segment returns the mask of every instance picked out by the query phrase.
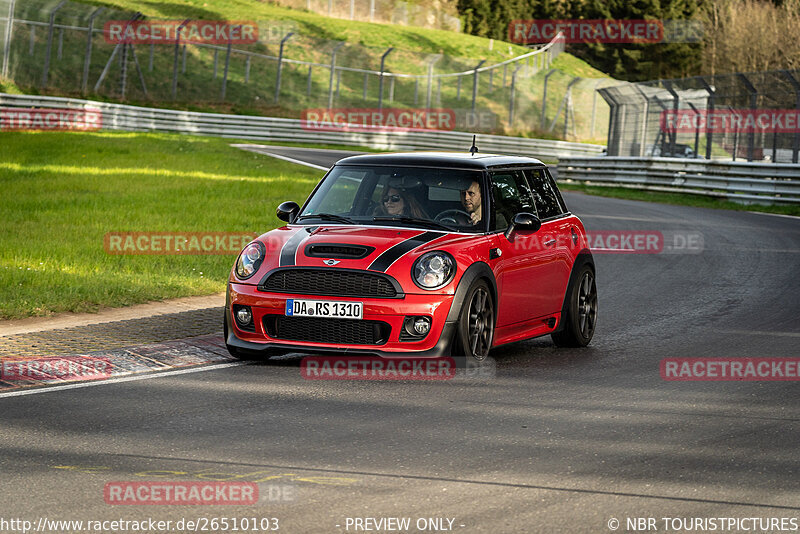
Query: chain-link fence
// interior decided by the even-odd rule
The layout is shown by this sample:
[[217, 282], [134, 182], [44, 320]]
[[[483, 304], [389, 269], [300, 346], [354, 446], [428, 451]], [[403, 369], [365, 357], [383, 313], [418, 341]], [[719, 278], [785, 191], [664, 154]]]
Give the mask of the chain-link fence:
[[297, 9], [303, 9], [323, 15], [342, 19], [405, 25], [454, 31], [460, 31], [460, 23], [456, 2], [449, 0], [434, 0], [429, 3], [418, 3], [399, 0], [277, 0], [277, 4]]
[[[481, 60], [389, 48], [382, 49], [323, 39], [297, 21], [168, 21], [143, 18], [141, 14], [59, 0], [0, 0], [0, 42], [3, 52], [3, 74], [25, 91], [126, 101], [134, 103], [299, 118], [309, 109], [375, 110], [380, 109], [446, 109], [454, 119], [442, 128], [528, 136], [546, 135], [574, 141], [604, 138], [609, 106], [592, 95], [597, 80], [574, 79], [551, 67], [564, 48], [563, 38], [523, 54], [497, 45]], [[223, 36], [249, 36], [253, 39], [196, 39], [197, 27], [214, 23]]]
[[608, 154], [614, 156], [659, 156], [797, 163], [800, 150], [800, 70], [783, 70], [753, 73], [744, 73], [648, 82], [635, 84], [630, 83], [599, 89], [600, 93], [609, 105], [611, 118], [608, 133]]

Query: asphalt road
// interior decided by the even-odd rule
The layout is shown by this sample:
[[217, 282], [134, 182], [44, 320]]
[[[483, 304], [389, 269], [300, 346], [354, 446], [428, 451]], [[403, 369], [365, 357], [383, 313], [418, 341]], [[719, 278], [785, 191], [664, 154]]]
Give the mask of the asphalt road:
[[[800, 391], [798, 382], [668, 382], [660, 377], [659, 362], [667, 357], [798, 357], [800, 336], [800, 220], [794, 218], [661, 205], [567, 193], [564, 199], [590, 230], [658, 230], [677, 248], [657, 254], [596, 254], [600, 315], [594, 339], [586, 349], [556, 349], [547, 337], [494, 350], [495, 376], [462, 376], [447, 382], [384, 382], [308, 381], [300, 377], [299, 357], [201, 372], [0, 399], [0, 519], [115, 519], [278, 518], [281, 532], [360, 532], [346, 518], [408, 517], [415, 533], [418, 518], [449, 518], [456, 532], [612, 532], [613, 518], [622, 521], [618, 531], [629, 532], [627, 518], [655, 518], [657, 531], [666, 532], [663, 518], [800, 518]], [[229, 480], [258, 482], [262, 501], [250, 506], [126, 506], [105, 504], [102, 489], [111, 481]], [[302, 159], [302, 151], [284, 148], [280, 154]], [[693, 235], [694, 250], [681, 249], [683, 239]], [[718, 532], [748, 531], [744, 528], [717, 528]]]

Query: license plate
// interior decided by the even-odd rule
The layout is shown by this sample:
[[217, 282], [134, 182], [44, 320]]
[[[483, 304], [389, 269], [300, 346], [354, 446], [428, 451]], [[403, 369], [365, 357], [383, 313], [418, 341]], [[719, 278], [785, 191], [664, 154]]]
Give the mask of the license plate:
[[290, 299], [286, 301], [285, 316], [334, 318], [363, 319], [363, 303], [359, 302], [345, 302], [312, 300]]

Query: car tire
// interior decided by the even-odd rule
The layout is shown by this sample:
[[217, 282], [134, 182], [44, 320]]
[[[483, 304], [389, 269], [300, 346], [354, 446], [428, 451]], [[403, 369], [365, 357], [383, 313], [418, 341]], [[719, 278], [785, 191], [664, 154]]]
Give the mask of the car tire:
[[582, 347], [588, 345], [593, 336], [597, 319], [597, 293], [594, 269], [590, 263], [585, 263], [580, 266], [567, 291], [565, 306], [562, 312], [562, 322], [560, 330], [551, 334], [552, 339], [557, 347]]
[[229, 331], [228, 326], [228, 319], [227, 315], [229, 310], [226, 308], [224, 313], [223, 322], [223, 337], [227, 350], [232, 357], [239, 359], [243, 359], [242, 353], [235, 347], [227, 343], [228, 335]]
[[466, 294], [459, 317], [452, 355], [466, 357], [468, 362], [474, 364], [483, 362], [487, 357], [492, 345], [495, 323], [494, 304], [491, 291], [485, 280], [479, 279], [472, 284]]

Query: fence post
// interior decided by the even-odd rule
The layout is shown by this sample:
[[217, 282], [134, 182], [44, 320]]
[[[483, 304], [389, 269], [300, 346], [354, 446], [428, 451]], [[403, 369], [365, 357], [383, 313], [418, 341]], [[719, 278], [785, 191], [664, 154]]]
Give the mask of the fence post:
[[473, 82], [472, 101], [471, 110], [473, 113], [475, 112], [477, 95], [478, 83], [478, 74], [479, 74], [478, 70], [486, 61], [485, 59], [480, 61], [480, 62], [473, 70]]
[[[672, 82], [668, 81], [664, 81], [663, 84], [666, 89], [673, 97], [673, 115], [676, 119], [678, 115], [679, 105], [679, 96], [672, 86]], [[674, 157], [675, 153], [675, 147], [677, 140], [677, 127], [672, 129], [673, 130], [670, 135], [670, 144], [669, 153], [670, 157]]]
[[634, 87], [640, 94], [643, 100], [643, 112], [640, 137], [639, 140], [639, 157], [644, 157], [646, 152], [645, 148], [647, 137], [646, 138], [647, 131], [647, 127], [649, 116], [649, 106], [650, 102], [647, 96], [639, 85], [635, 83]]
[[213, 78], [215, 79], [217, 78], [218, 70], [218, 54], [219, 50], [216, 48], [214, 49], [213, 72]]
[[[227, 45], [223, 79], [221, 91], [221, 101], [224, 101], [226, 96], [227, 82], [229, 69], [229, 65], [232, 47], [232, 39], [229, 37]], [[242, 25], [238, 25], [233, 28], [241, 28]]]
[[251, 61], [252, 57], [249, 53], [246, 58], [245, 71], [245, 84], [249, 83], [251, 65]]
[[[694, 153], [696, 157], [699, 149], [699, 128], [695, 128], [695, 142]], [[687, 103], [694, 112], [697, 117], [699, 118], [701, 114], [700, 112], [691, 102], [687, 101]], [[700, 124], [699, 119], [695, 124]]]
[[88, 79], [92, 53], [94, 24], [95, 18], [106, 8], [100, 7], [93, 12], [90, 16], [88, 26], [88, 31], [87, 44], [84, 62], [81, 89], [84, 96], [87, 92], [88, 86]]
[[311, 94], [312, 84], [312, 68], [313, 68], [310, 64], [308, 68], [307, 83], [307, 95], [309, 98]]
[[57, 11], [65, 4], [66, 0], [61, 0], [51, 11], [49, 17], [48, 35], [45, 55], [42, 79], [40, 88], [43, 89], [47, 86], [48, 82], [49, 69], [54, 27], [54, 21]]
[[514, 114], [515, 100], [515, 90], [516, 78], [519, 70], [524, 66], [521, 64], [516, 67], [511, 76], [510, 94], [509, 103], [509, 128], [513, 127]]
[[13, 29], [15, 6], [16, 0], [10, 0], [7, 22], [5, 40], [3, 54], [2, 77], [8, 78], [8, 74], [10, 58], [10, 46], [13, 33]]
[[547, 92], [548, 80], [550, 76], [556, 72], [556, 69], [551, 69], [545, 76], [544, 81], [542, 102], [541, 121], [541, 129], [544, 130], [546, 125], [546, 118]]
[[[796, 108], [800, 113], [800, 82], [787, 70], [782, 70], [783, 73], [788, 79], [794, 88], [796, 95]], [[792, 163], [798, 163], [798, 154], [800, 151], [800, 129], [795, 131], [792, 150]]]
[[[715, 89], [710, 86], [706, 81], [704, 77], [700, 77], [700, 80], [708, 94], [708, 100], [706, 108], [707, 117], [711, 117], [714, 113], [715, 97]], [[712, 145], [713, 137], [712, 128], [707, 128], [706, 137], [706, 150], [705, 159], [711, 160]]]
[[282, 62], [285, 44], [287, 40], [293, 36], [295, 32], [289, 32], [284, 36], [280, 42], [278, 62], [276, 80], [276, 85], [274, 101], [276, 105], [279, 101], [279, 97], [281, 84], [282, 66]]
[[[749, 80], [744, 74], [740, 73], [736, 76], [740, 78], [747, 88], [750, 98], [750, 107], [751, 111], [756, 111], [758, 92]], [[752, 162], [754, 158], [755, 129], [752, 129], [748, 134], [748, 142], [747, 161]]]
[[432, 87], [433, 73], [434, 66], [443, 56], [440, 54], [436, 54], [429, 62], [428, 66], [427, 81], [426, 108], [431, 108]]
[[[185, 25], [189, 23], [191, 19], [186, 19], [176, 28], [176, 37], [174, 53], [173, 70], [172, 84], [171, 91], [172, 99], [176, 100], [177, 88], [178, 66], [180, 48], [181, 32]], [[184, 52], [185, 50], [185, 44], [184, 46]], [[184, 57], [185, 59], [185, 52]]]
[[604, 80], [600, 79], [595, 82], [593, 90], [593, 100], [591, 120], [591, 129], [590, 138], [594, 140], [595, 124], [596, 115], [597, 97], [597, 88], [599, 84]]
[[[385, 62], [387, 57], [394, 49], [394, 47], [389, 47], [384, 53], [381, 57], [380, 69], [379, 90], [378, 109], [382, 109], [383, 95], [384, 78], [385, 66]], [[372, 0], [371, 9], [374, 8], [374, 0]]]
[[375, 0], [370, 0], [370, 17], [369, 21], [372, 22], [374, 21], [375, 4]]
[[150, 43], [148, 62], [148, 71], [151, 72], [153, 71], [154, 57], [155, 44], [154, 42]]
[[[340, 41], [334, 48], [331, 55], [330, 72], [329, 86], [328, 105], [328, 109], [331, 109], [333, 106], [333, 101], [334, 79], [336, 63], [336, 55], [338, 51], [345, 43], [345, 41]], [[330, 9], [330, 0], [329, 1], [329, 11]]]
[[35, 40], [36, 38], [35, 26], [31, 25], [30, 28], [29, 49], [29, 55], [32, 56], [34, 55]]

